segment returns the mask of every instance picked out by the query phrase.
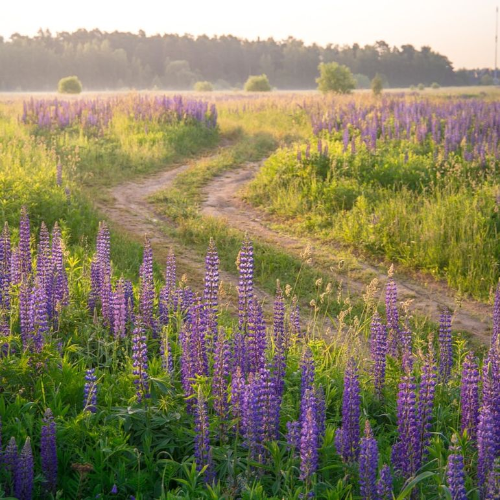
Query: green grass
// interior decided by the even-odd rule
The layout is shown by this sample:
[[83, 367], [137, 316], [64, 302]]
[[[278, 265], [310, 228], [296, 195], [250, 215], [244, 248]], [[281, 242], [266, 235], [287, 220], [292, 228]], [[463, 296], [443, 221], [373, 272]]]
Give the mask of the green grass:
[[[328, 159], [313, 153], [310, 160], [297, 161], [296, 150], [304, 146], [297, 145], [279, 150], [268, 159], [248, 189], [246, 195], [248, 200], [283, 220], [288, 231], [322, 238], [326, 242], [334, 240], [373, 256], [402, 264], [408, 270], [422, 270], [440, 278], [445, 278], [452, 288], [482, 300], [489, 300], [500, 276], [500, 246], [499, 242], [500, 218], [498, 207], [497, 172], [465, 161], [457, 155], [450, 158], [443, 169], [437, 168], [432, 151], [410, 143], [389, 143], [378, 147], [376, 154], [370, 154], [363, 146], [353, 155], [342, 151], [342, 139], [337, 136], [328, 141], [331, 158]], [[316, 140], [312, 140], [311, 150], [315, 152]], [[404, 150], [410, 151], [405, 163]]]

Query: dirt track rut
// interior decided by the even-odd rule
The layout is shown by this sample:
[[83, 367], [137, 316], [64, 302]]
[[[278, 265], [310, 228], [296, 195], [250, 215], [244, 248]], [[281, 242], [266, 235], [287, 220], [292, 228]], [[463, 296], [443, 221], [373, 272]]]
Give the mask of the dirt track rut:
[[[332, 254], [341, 249], [335, 245], [322, 243], [318, 241], [291, 236], [275, 230], [271, 228], [272, 222], [271, 218], [242, 200], [239, 191], [255, 176], [262, 163], [247, 163], [239, 169], [232, 170], [215, 178], [204, 188], [204, 199], [201, 209], [204, 215], [224, 218], [231, 227], [244, 228], [252, 237], [256, 237], [284, 249], [296, 255], [300, 255], [308, 245], [312, 247], [312, 251], [316, 261], [321, 263], [321, 268], [337, 280], [341, 280], [347, 290], [357, 295], [362, 294], [370, 280], [376, 277], [382, 285], [387, 281], [387, 271], [380, 266], [358, 261], [356, 272], [334, 272]], [[424, 283], [396, 273], [395, 278], [397, 283], [400, 301], [411, 300], [411, 309], [437, 321], [443, 307], [454, 311], [453, 324], [454, 329], [467, 331], [485, 342], [489, 342], [491, 327], [491, 308], [484, 304], [469, 300], [456, 301], [454, 293], [443, 283], [428, 277]], [[358, 278], [360, 274], [365, 275], [365, 279]]]

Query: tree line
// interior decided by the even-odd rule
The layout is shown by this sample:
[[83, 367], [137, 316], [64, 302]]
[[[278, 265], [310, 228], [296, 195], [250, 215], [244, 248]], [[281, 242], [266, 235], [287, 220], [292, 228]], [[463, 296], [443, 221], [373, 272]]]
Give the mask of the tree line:
[[467, 84], [474, 83], [473, 78], [483, 76], [477, 70], [456, 72], [448, 58], [425, 46], [418, 49], [411, 45], [389, 46], [385, 41], [378, 41], [372, 45], [309, 45], [292, 37], [282, 41], [271, 39], [250, 41], [229, 35], [215, 37], [168, 34], [148, 36], [142, 31], [137, 34], [116, 31], [112, 33], [81, 29], [72, 33], [64, 32], [53, 35], [47, 30], [40, 30], [35, 37], [13, 34], [8, 41], [0, 37], [0, 90], [55, 90], [59, 79], [71, 75], [78, 76], [87, 90], [132, 88], [189, 89], [199, 80], [212, 82], [216, 89], [240, 88], [250, 75], [266, 74], [272, 86], [281, 89], [315, 89], [319, 63], [333, 61], [349, 67], [359, 82], [369, 81], [377, 74], [383, 75], [385, 86], [404, 87], [421, 83], [428, 85], [435, 82], [441, 85]]

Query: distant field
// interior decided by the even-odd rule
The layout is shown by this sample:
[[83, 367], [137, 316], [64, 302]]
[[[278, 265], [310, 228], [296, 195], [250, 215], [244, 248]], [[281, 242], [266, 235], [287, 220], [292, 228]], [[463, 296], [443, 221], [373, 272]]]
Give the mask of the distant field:
[[315, 91], [244, 93], [87, 92], [73, 98], [49, 93], [0, 93], [0, 279], [0, 449], [0, 497], [24, 499], [258, 499], [401, 500], [405, 498], [489, 500], [499, 498], [500, 436], [500, 187], [500, 88], [455, 87], [412, 93], [392, 88], [377, 100], [367, 91], [326, 99]]

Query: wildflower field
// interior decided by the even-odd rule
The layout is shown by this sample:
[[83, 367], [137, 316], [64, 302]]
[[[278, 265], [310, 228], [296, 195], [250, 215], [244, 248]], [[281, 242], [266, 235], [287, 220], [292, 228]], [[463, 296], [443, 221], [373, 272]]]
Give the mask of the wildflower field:
[[[300, 499], [304, 498], [384, 500], [405, 499], [495, 500], [500, 498], [500, 259], [499, 170], [500, 106], [496, 100], [394, 95], [376, 99], [366, 96], [330, 99], [308, 94], [247, 98], [237, 95], [131, 96], [0, 100], [0, 418], [0, 497], [20, 499]], [[368, 259], [381, 259], [401, 265], [405, 273], [420, 272], [446, 281], [449, 292], [476, 298], [489, 311], [487, 343], [472, 331], [454, 331], [454, 311], [443, 306], [438, 322], [417, 312], [398, 296], [398, 274], [390, 272], [383, 286], [374, 279], [361, 294], [331, 279], [329, 273], [306, 252], [300, 257], [251, 235], [249, 227], [202, 214], [203, 190], [211, 181], [251, 162], [260, 168], [244, 193], [247, 200], [272, 216], [283, 231], [342, 246]], [[146, 179], [179, 168], [168, 189], [158, 185], [146, 212], [145, 204], [128, 207], [150, 225], [120, 224], [122, 207], [113, 205], [110, 189]], [[115, 219], [105, 217], [111, 205]]]

